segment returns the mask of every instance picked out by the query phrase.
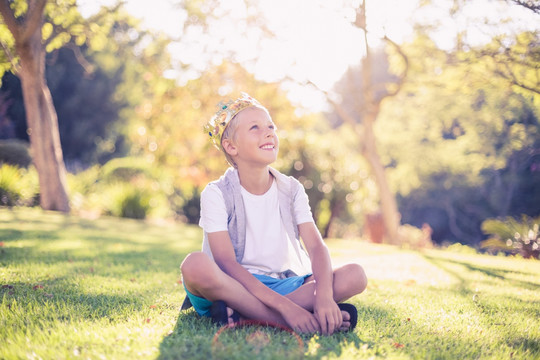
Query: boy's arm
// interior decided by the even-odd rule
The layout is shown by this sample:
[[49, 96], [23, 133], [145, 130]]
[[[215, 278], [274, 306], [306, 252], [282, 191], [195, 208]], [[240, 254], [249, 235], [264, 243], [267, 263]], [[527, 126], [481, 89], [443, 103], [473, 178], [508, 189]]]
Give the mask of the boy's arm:
[[224, 272], [238, 281], [253, 295], [268, 307], [279, 313], [284, 320], [292, 329], [304, 332], [314, 333], [320, 330], [318, 323], [313, 314], [293, 302], [287, 298], [270, 289], [260, 282], [241, 265], [237, 262], [231, 240], [227, 231], [219, 231], [221, 232], [208, 233], [208, 239], [213, 256], [216, 263]]
[[322, 334], [331, 334], [341, 326], [343, 320], [341, 312], [333, 297], [333, 271], [330, 256], [327, 248], [318, 230], [313, 222], [306, 222], [298, 225], [300, 237], [301, 237], [311, 260], [313, 275], [315, 279], [315, 288], [314, 313], [318, 319]]

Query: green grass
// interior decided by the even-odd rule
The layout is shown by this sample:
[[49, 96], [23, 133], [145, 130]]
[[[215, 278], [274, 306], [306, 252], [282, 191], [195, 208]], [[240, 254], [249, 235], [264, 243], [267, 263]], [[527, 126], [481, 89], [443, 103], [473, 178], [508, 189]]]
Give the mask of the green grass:
[[153, 359], [281, 359], [285, 358], [332, 359], [392, 358], [397, 359], [540, 359], [540, 261], [450, 252], [436, 250], [417, 252], [349, 240], [328, 240], [335, 265], [355, 260], [364, 265], [370, 281], [366, 292], [350, 300], [359, 308], [359, 325], [353, 333], [336, 335], [329, 337], [302, 335], [304, 346], [299, 348], [296, 339], [288, 333], [259, 328], [224, 331], [215, 343], [211, 342], [218, 329], [209, 320], [200, 318], [192, 311], [180, 312], [179, 308], [185, 294], [180, 281], [179, 265], [186, 253], [200, 248], [201, 230], [196, 226], [152, 224], [133, 220], [106, 218], [88, 220], [32, 209], [0, 209], [0, 359]]

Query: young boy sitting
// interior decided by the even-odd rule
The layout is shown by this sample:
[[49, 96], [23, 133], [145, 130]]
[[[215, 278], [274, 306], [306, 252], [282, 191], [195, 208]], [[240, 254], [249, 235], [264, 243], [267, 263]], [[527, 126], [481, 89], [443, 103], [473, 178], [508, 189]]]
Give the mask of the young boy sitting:
[[193, 305], [198, 314], [210, 317], [219, 324], [231, 324], [243, 318], [284, 325], [298, 332], [328, 334], [354, 329], [357, 319], [357, 309], [352, 305], [341, 302], [364, 291], [368, 282], [361, 265], [351, 263], [333, 270], [328, 250], [314, 222], [304, 188], [296, 179], [282, 174], [269, 166], [277, 159], [279, 144], [275, 126], [267, 109], [246, 93], [239, 98], [223, 105], [205, 127], [213, 143], [223, 152], [231, 166], [219, 180], [210, 183], [201, 194], [201, 214], [200, 225], [204, 231], [202, 252], [191, 253], [182, 261], [181, 270], [187, 297], [182, 309]]

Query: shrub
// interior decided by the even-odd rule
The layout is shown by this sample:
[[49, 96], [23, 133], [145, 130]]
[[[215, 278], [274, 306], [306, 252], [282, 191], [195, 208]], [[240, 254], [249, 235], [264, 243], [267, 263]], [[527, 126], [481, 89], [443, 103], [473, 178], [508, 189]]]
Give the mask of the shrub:
[[399, 229], [400, 242], [402, 247], [415, 249], [428, 248], [433, 248], [433, 244], [431, 238], [431, 227], [425, 223], [421, 229], [409, 224], [403, 224]]
[[10, 139], [8, 140], [0, 140], [0, 163], [8, 164], [23, 168], [28, 168], [32, 161], [29, 151], [29, 145], [27, 142], [15, 139]]
[[92, 213], [99, 216], [104, 210], [98, 195], [100, 192], [97, 186], [99, 179], [101, 168], [98, 164], [89, 168], [76, 174], [68, 173], [67, 178], [70, 200], [71, 210], [77, 212]]
[[72, 209], [85, 215], [98, 216], [102, 214], [123, 217], [142, 219], [147, 217], [166, 218], [172, 215], [171, 206], [169, 199], [174, 193], [171, 177], [161, 169], [153, 166], [143, 159], [139, 158], [118, 158], [110, 161], [102, 167], [96, 165], [77, 174], [68, 174], [68, 180], [70, 187], [70, 197]]
[[451, 252], [463, 254], [476, 254], [478, 253], [476, 249], [470, 246], [466, 245], [457, 242], [447, 246], [446, 250]]
[[21, 176], [21, 197], [19, 205], [26, 206], [36, 206], [39, 204], [40, 198], [39, 177], [36, 168], [33, 166], [31, 166], [26, 169], [19, 169]]
[[107, 198], [109, 199], [107, 209], [109, 214], [114, 216], [138, 219], [145, 219], [150, 209], [150, 203], [151, 197], [148, 191], [144, 189], [140, 189], [128, 183], [119, 183], [110, 187], [106, 193]]
[[0, 169], [0, 204], [4, 206], [16, 206], [21, 197], [21, 175], [18, 168], [14, 166], [6, 164], [3, 164]]
[[101, 170], [99, 164], [89, 168], [76, 174], [68, 173], [67, 179], [70, 191], [73, 194], [79, 193], [82, 194], [86, 194], [94, 190], [96, 184], [98, 183]]
[[539, 259], [540, 253], [540, 235], [539, 231], [540, 217], [534, 219], [522, 214], [521, 222], [509, 216], [505, 220], [491, 219], [485, 220], [482, 224], [482, 231], [487, 234], [492, 236], [481, 243], [482, 248], [494, 251], [502, 251], [515, 254], [519, 254], [526, 258], [532, 258]]
[[39, 186], [37, 174], [35, 168], [31, 167], [27, 169], [22, 169], [12, 165], [2, 164], [0, 168], [0, 205], [5, 206], [13, 206], [22, 205], [31, 206], [36, 205], [39, 201]]
[[125, 157], [127, 158], [115, 158], [106, 163], [102, 168], [101, 179], [106, 182], [128, 182], [137, 177], [154, 178], [152, 172], [151, 165], [145, 159], [141, 158]]

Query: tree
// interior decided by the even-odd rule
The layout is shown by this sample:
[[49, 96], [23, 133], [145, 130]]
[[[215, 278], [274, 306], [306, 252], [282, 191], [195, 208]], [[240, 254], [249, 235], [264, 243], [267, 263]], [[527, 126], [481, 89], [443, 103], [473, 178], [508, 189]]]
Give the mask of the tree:
[[[77, 171], [97, 163], [102, 164], [114, 157], [121, 156], [129, 150], [129, 144], [125, 139], [127, 125], [133, 117], [134, 110], [146, 96], [144, 92], [148, 85], [144, 80], [145, 74], [149, 73], [151, 64], [149, 58], [157, 54], [167, 60], [166, 42], [161, 35], [139, 30], [138, 21], [120, 7], [112, 9], [103, 8], [92, 20], [92, 27], [99, 27], [100, 33], [79, 46], [74, 38], [62, 47], [46, 54], [46, 79], [51, 92], [58, 117], [59, 129], [63, 154], [67, 169]], [[11, 73], [6, 73], [2, 79], [2, 91], [11, 102], [9, 114], [17, 130], [16, 137], [28, 141], [25, 113], [19, 79]], [[162, 70], [153, 76], [161, 77]], [[161, 67], [166, 69], [169, 64], [165, 64]]]
[[476, 48], [471, 51], [461, 60], [473, 63], [483, 58], [486, 64], [495, 75], [504, 79], [514, 86], [521, 88], [525, 92], [532, 92], [540, 95], [540, 68], [538, 65], [540, 62], [540, 34], [537, 32], [527, 32], [519, 34], [513, 38], [503, 37], [495, 37], [490, 44], [481, 48]]
[[383, 39], [398, 60], [398, 68], [397, 75], [392, 76], [390, 81], [376, 81], [373, 50], [368, 43], [368, 35], [366, 9], [366, 1], [363, 0], [356, 11], [356, 18], [354, 25], [363, 31], [364, 39], [365, 55], [361, 63], [360, 69], [362, 77], [360, 83], [354, 83], [345, 91], [337, 91], [343, 100], [352, 95], [355, 106], [346, 108], [342, 102], [334, 100], [332, 96], [327, 94], [327, 98], [333, 107], [336, 114], [343, 122], [348, 123], [358, 136], [360, 145], [360, 152], [369, 165], [370, 169], [378, 190], [381, 211], [385, 229], [386, 241], [392, 244], [400, 243], [398, 232], [401, 216], [398, 210], [395, 196], [389, 185], [384, 166], [379, 156], [374, 128], [377, 119], [384, 99], [395, 96], [400, 90], [407, 75], [408, 65], [407, 57], [396, 43], [386, 36]]
[[[123, 72], [119, 70], [110, 75], [104, 72], [96, 62], [91, 59], [85, 49], [80, 50], [92, 64], [93, 69], [91, 73], [84, 69], [76, 58], [72, 49], [64, 47], [46, 55], [46, 78], [57, 113], [62, 150], [67, 169], [79, 169], [108, 159], [114, 154], [118, 154], [121, 147], [122, 137], [113, 132], [115, 122], [119, 121], [119, 112], [126, 106], [125, 102], [118, 101], [118, 96], [114, 96], [117, 88], [122, 81]], [[6, 73], [2, 79], [2, 92], [10, 102], [8, 113], [17, 131], [13, 136], [25, 141], [29, 141], [20, 80], [14, 74]]]
[[[62, 43], [66, 33], [61, 31], [54, 33], [53, 23], [45, 23], [45, 12], [53, 14], [68, 16], [70, 8], [75, 7], [74, 2], [68, 1], [64, 5], [63, 11], [45, 0], [14, 1], [2, 0], [0, 4], [0, 14], [11, 36], [2, 28], [2, 44], [5, 54], [10, 59], [11, 69], [21, 80], [30, 138], [33, 160], [39, 175], [40, 191], [40, 204], [44, 209], [66, 212], [70, 210], [66, 181], [66, 172], [60, 142], [57, 117], [50, 92], [45, 79], [45, 57], [47, 45], [53, 47]], [[42, 29], [47, 24], [50, 34], [43, 34]]]
[[[524, 93], [521, 87], [513, 86], [505, 79], [495, 75], [489, 58], [481, 57], [472, 61], [470, 51], [449, 53], [439, 49], [426, 36], [418, 36], [413, 43], [404, 45], [411, 62], [410, 77], [402, 92], [389, 102], [382, 112], [378, 130], [385, 135], [379, 138], [383, 160], [392, 165], [389, 169], [389, 176], [396, 189], [404, 221], [418, 226], [428, 222], [433, 229], [433, 238], [437, 241], [458, 241], [476, 245], [482, 237], [480, 223], [490, 217], [526, 214], [533, 216], [538, 215], [540, 154], [538, 136], [540, 132], [538, 97], [534, 92]], [[512, 64], [514, 72], [520, 64]], [[456, 61], [464, 58], [468, 61]]]

